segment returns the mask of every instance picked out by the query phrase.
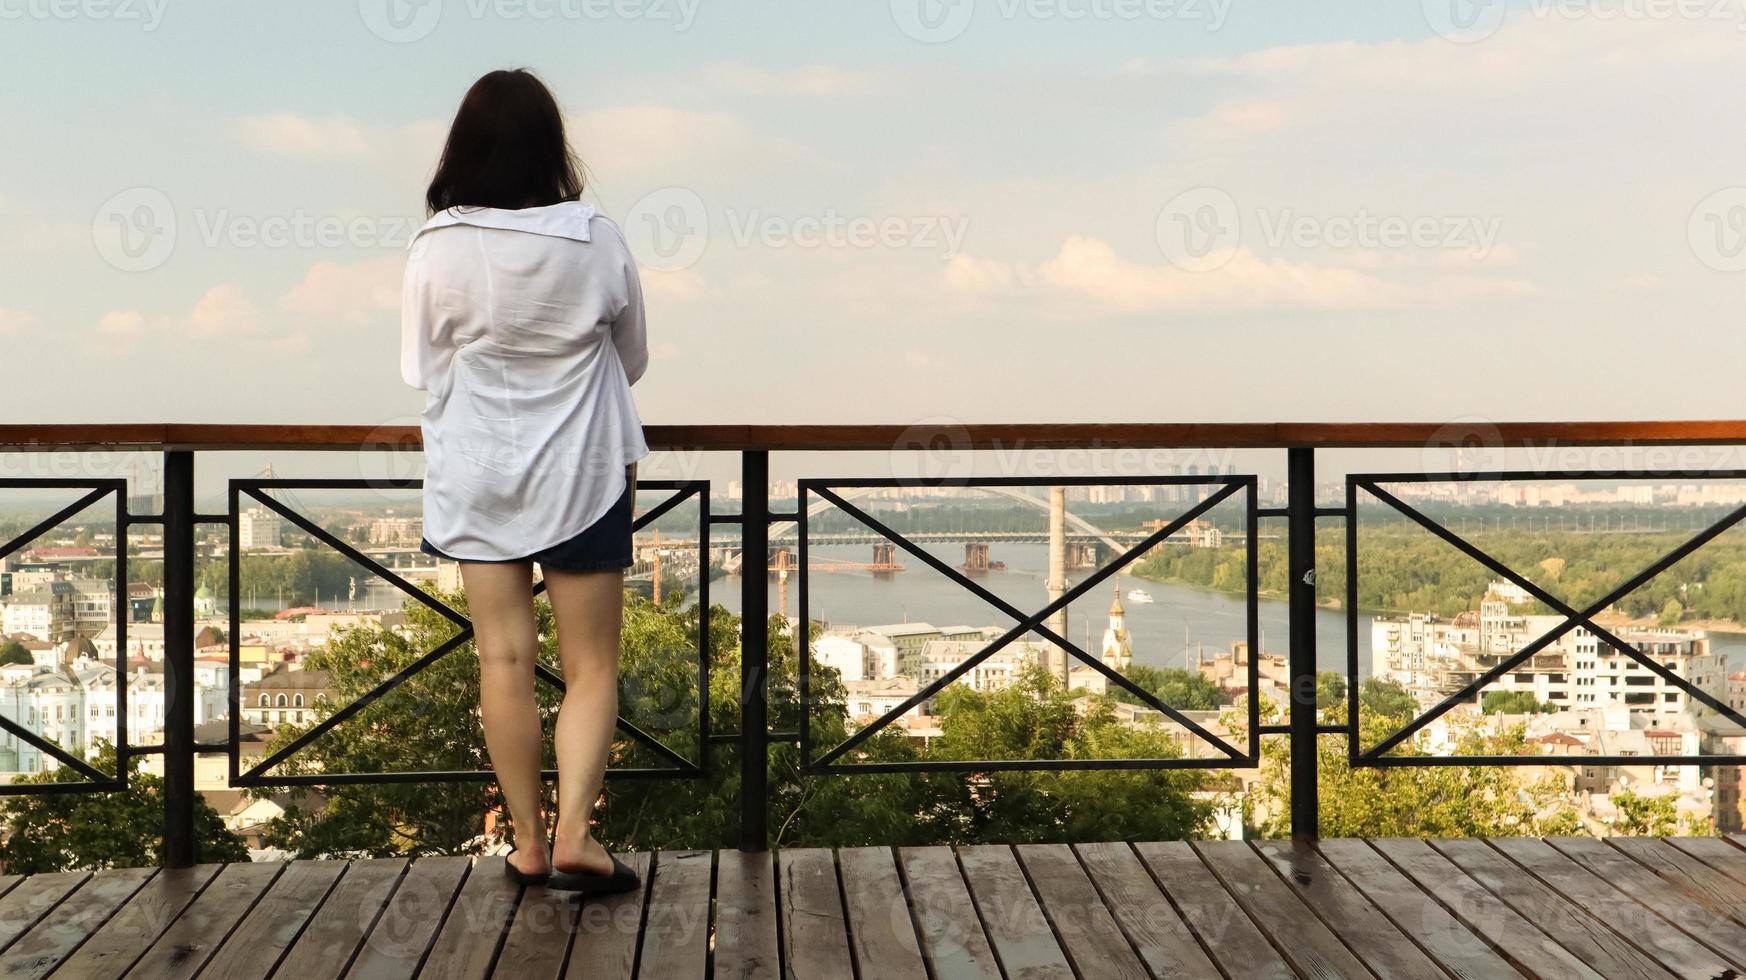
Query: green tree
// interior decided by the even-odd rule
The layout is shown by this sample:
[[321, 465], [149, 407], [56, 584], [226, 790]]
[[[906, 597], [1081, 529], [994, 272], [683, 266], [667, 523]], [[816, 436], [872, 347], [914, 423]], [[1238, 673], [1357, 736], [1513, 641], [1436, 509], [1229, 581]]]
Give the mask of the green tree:
[[1403, 719], [1409, 720], [1418, 713], [1417, 702], [1405, 686], [1396, 681], [1371, 676], [1363, 681], [1359, 690], [1359, 700], [1361, 711], [1372, 716], [1398, 720]]
[[1340, 708], [1345, 704], [1348, 686], [1346, 676], [1338, 672], [1322, 671], [1316, 674], [1317, 705], [1319, 709], [1325, 711]]
[[1612, 801], [1619, 811], [1619, 817], [1613, 828], [1618, 834], [1644, 836], [1673, 836], [1679, 832], [1679, 820], [1675, 799], [1671, 794], [1655, 795], [1640, 795], [1633, 791], [1626, 790], [1612, 795]]
[[[1165, 704], [1179, 710], [1216, 710], [1225, 703], [1225, 697], [1216, 683], [1197, 672], [1192, 673], [1180, 668], [1160, 668], [1133, 663], [1123, 671], [1124, 676]], [[1110, 695], [1120, 701], [1132, 704], [1142, 703], [1138, 697], [1126, 689], [1111, 685]]]
[[1658, 616], [1658, 624], [1663, 627], [1671, 627], [1676, 625], [1682, 620], [1684, 613], [1684, 608], [1678, 600], [1669, 598]]
[[[1202, 833], [1210, 820], [1212, 805], [1193, 795], [1206, 787], [1200, 773], [1182, 770], [1070, 770], [1065, 772], [995, 771], [960, 780], [931, 815], [932, 839], [948, 843], [1003, 842], [1066, 842], [1108, 839], [1177, 839]], [[1116, 717], [1113, 698], [1096, 698], [1084, 712], [1073, 701], [1077, 692], [1064, 691], [1045, 669], [1032, 665], [1023, 669], [1016, 683], [997, 691], [982, 692], [957, 684], [937, 696], [942, 734], [931, 746], [929, 757], [948, 760], [1165, 758], [1180, 756], [1180, 747], [1163, 724], [1128, 725]]]
[[31, 664], [33, 660], [30, 653], [19, 641], [8, 641], [0, 646], [0, 665], [19, 664]]
[[[1556, 776], [1500, 766], [1353, 767], [1343, 738], [1323, 738], [1318, 741], [1319, 826], [1325, 837], [1417, 837], [1541, 835], [1568, 830], [1571, 811], [1558, 799], [1564, 787]], [[1249, 821], [1263, 837], [1290, 836], [1289, 742], [1281, 737], [1264, 738], [1261, 769], [1249, 800]], [[1456, 751], [1462, 754], [1507, 756], [1521, 752], [1526, 730], [1520, 725], [1501, 733], [1476, 725], [1458, 733]], [[1407, 718], [1367, 712], [1360, 716], [1361, 745], [1374, 745], [1400, 728]], [[1397, 758], [1426, 755], [1416, 738], [1389, 753]], [[1264, 724], [1280, 716], [1277, 706], [1263, 702]], [[1324, 721], [1338, 721], [1332, 713], [1324, 713]]]
[[[12, 796], [0, 801], [0, 826], [4, 827], [4, 840], [0, 842], [0, 862], [10, 874], [148, 866], [161, 863], [164, 806], [162, 778], [139, 771], [142, 757], [134, 754], [128, 761], [128, 790], [113, 792], [55, 793], [38, 796]], [[224, 826], [221, 816], [201, 798], [196, 798], [194, 831], [195, 855], [198, 862], [246, 861], [249, 855], [245, 843]], [[115, 772], [116, 754], [113, 744], [101, 740], [86, 761], [101, 772]], [[77, 777], [52, 769], [17, 777], [16, 783], [37, 784], [61, 782]]]
[[1530, 691], [1491, 691], [1485, 693], [1482, 700], [1482, 710], [1484, 714], [1524, 714], [1551, 713], [1557, 710], [1556, 706], [1537, 700]]

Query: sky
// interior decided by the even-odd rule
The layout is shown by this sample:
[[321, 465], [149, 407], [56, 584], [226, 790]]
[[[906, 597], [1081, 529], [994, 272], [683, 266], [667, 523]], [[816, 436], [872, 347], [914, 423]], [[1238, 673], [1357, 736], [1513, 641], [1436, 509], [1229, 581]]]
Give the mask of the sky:
[[1283, 2], [1261, 0], [346, 0], [285, 4], [144, 0], [0, 0], [0, 418], [22, 422], [198, 421], [412, 424], [423, 403], [397, 376], [399, 273], [446, 123], [471, 80], [494, 67], [532, 67], [554, 87], [591, 175], [588, 197], [624, 225], [643, 270], [654, 362], [635, 394], [647, 423], [1178, 421], [1740, 418], [1740, 302], [1746, 282], [1746, 129], [1737, 110], [1746, 72], [1746, 0]]

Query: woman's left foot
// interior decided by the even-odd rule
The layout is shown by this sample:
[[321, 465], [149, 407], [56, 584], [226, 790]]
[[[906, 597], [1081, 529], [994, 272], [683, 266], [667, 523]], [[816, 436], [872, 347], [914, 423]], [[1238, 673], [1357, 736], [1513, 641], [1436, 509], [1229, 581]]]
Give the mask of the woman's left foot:
[[505, 875], [513, 882], [527, 886], [544, 884], [549, 879], [551, 871], [549, 862], [540, 861], [531, 854], [522, 852], [517, 848], [513, 848], [505, 857]]
[[552, 851], [552, 867], [556, 872], [568, 874], [593, 875], [612, 875], [615, 870], [615, 863], [613, 858], [600, 843], [591, 836], [587, 836], [578, 844], [567, 845], [561, 841], [554, 844]]

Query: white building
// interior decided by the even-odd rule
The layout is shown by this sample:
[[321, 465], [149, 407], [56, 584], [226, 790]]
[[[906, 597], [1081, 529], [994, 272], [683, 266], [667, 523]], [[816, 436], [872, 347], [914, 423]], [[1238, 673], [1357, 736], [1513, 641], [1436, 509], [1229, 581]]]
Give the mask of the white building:
[[75, 635], [76, 612], [75, 591], [72, 583], [64, 581], [43, 582], [30, 590], [12, 594], [0, 608], [0, 631], [8, 634], [25, 633], [57, 644], [70, 639]]
[[238, 547], [244, 550], [279, 549], [282, 545], [283, 520], [278, 514], [264, 507], [244, 509], [238, 517]]
[[[1427, 706], [1462, 688], [1564, 622], [1563, 616], [1520, 613], [1495, 589], [1482, 600], [1479, 613], [1463, 613], [1450, 620], [1426, 614], [1374, 619], [1371, 651], [1376, 674], [1407, 686]], [[1483, 692], [1522, 692], [1562, 709], [1625, 707], [1637, 715], [1660, 716], [1684, 714], [1692, 702], [1686, 691], [1580, 626], [1569, 630], [1526, 660], [1486, 685]], [[1676, 676], [1696, 682], [1698, 674], [1710, 674], [1709, 640], [1702, 631], [1621, 627], [1612, 632]]]

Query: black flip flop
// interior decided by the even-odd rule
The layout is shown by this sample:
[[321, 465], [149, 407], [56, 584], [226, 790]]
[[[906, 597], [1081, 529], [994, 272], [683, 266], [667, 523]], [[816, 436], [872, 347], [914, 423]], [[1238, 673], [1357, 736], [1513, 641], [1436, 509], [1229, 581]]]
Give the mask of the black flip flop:
[[641, 882], [637, 872], [614, 856], [610, 855], [613, 863], [613, 871], [609, 874], [592, 874], [554, 870], [546, 883], [548, 888], [570, 892], [585, 896], [611, 895], [633, 891], [640, 887]]
[[550, 871], [533, 874], [526, 873], [517, 868], [508, 858], [519, 849], [513, 848], [505, 856], [505, 874], [508, 879], [516, 884], [524, 886], [537, 886], [547, 884], [551, 876]]

